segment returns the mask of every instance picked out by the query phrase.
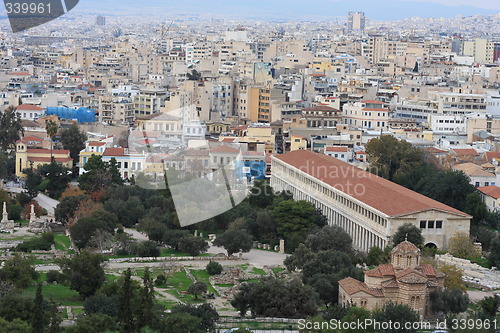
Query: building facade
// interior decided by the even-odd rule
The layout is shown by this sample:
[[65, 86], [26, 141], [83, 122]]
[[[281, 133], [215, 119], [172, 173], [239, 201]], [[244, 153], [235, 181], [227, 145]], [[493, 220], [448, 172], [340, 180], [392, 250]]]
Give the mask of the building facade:
[[339, 225], [351, 235], [355, 247], [366, 252], [373, 246], [383, 248], [391, 242], [391, 237], [402, 224], [410, 223], [421, 229], [427, 246], [445, 248], [453, 235], [458, 232], [469, 233], [471, 216], [420, 194], [334, 158], [306, 150], [298, 150], [284, 154], [272, 156], [271, 186], [277, 191], [286, 190], [292, 192], [294, 200], [305, 200], [314, 204], [328, 219], [330, 225]]

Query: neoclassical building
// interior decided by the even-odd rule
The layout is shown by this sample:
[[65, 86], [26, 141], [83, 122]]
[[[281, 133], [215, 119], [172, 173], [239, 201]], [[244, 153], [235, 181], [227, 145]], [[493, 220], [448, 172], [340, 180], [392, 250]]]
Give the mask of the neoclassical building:
[[364, 308], [371, 311], [381, 307], [388, 302], [405, 304], [414, 310], [422, 317], [432, 316], [430, 305], [430, 293], [437, 288], [444, 286], [444, 274], [434, 269], [432, 265], [420, 263], [420, 250], [412, 243], [405, 240], [393, 248], [391, 255], [391, 263], [378, 266], [378, 267], [364, 272], [364, 282], [349, 277], [339, 281], [339, 302], [345, 305], [352, 305]]
[[355, 167], [338, 159], [306, 150], [299, 150], [272, 156], [271, 173], [271, 186], [277, 191], [286, 190], [292, 192], [294, 200], [305, 200], [314, 204], [328, 219], [330, 225], [339, 225], [351, 235], [355, 248], [367, 252], [372, 246], [383, 248], [390, 243], [392, 235], [405, 223], [410, 223], [421, 229], [425, 240], [425, 245], [441, 248], [447, 247], [449, 239], [457, 232], [469, 233], [471, 216], [378, 176]]

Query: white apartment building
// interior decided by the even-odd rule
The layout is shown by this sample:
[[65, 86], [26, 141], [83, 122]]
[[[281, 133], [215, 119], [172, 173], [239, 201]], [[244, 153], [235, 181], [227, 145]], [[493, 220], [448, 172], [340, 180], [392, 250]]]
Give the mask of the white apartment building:
[[389, 116], [389, 110], [384, 107], [384, 103], [376, 100], [364, 100], [360, 102], [353, 102], [345, 104], [343, 108], [343, 118], [344, 124], [350, 125], [350, 126], [364, 129], [377, 130], [383, 130], [388, 128]]

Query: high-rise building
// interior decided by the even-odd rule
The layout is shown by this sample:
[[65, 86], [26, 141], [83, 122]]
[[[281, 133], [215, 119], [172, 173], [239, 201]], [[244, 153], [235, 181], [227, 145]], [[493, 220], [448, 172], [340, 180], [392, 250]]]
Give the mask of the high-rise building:
[[365, 17], [364, 12], [349, 12], [348, 15], [348, 24], [347, 29], [349, 33], [351, 32], [360, 31], [364, 31], [365, 27]]
[[105, 26], [106, 24], [106, 18], [103, 16], [97, 16], [96, 20], [96, 24], [99, 26]]

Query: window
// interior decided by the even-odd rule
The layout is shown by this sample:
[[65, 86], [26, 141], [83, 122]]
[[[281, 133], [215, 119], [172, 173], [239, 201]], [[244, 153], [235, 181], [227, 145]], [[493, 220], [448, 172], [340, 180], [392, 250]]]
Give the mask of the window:
[[475, 187], [479, 187], [480, 185], [480, 183], [479, 182], [475, 182]]
[[428, 221], [428, 226], [426, 226], [430, 229], [433, 229], [434, 227], [434, 222], [436, 221]]
[[421, 221], [420, 222], [420, 228], [422, 229], [426, 228], [426, 222], [427, 221], [423, 220]]
[[128, 169], [128, 162], [124, 162], [124, 168], [127, 169]]

